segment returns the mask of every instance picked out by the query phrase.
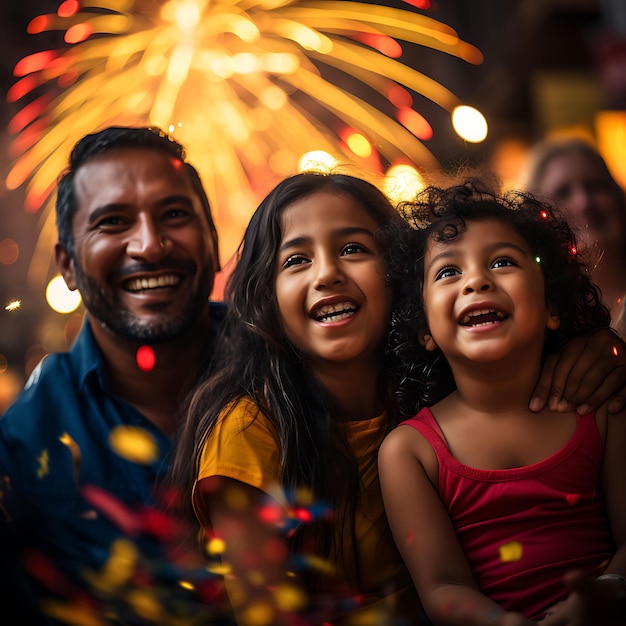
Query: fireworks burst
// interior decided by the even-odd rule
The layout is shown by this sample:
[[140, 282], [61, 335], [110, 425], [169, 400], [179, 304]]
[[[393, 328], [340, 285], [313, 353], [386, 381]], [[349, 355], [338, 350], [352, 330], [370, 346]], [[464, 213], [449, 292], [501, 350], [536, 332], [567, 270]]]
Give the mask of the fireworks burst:
[[[434, 49], [476, 65], [483, 60], [480, 51], [462, 40], [452, 28], [414, 11], [372, 3], [343, 1], [245, 0], [65, 0], [54, 14], [37, 16], [29, 25], [28, 32], [63, 31], [66, 47], [35, 53], [20, 60], [14, 69], [17, 80], [8, 93], [8, 101], [24, 103], [10, 123], [9, 131], [16, 135], [11, 149], [15, 162], [6, 180], [9, 189], [26, 185], [26, 210], [42, 212], [42, 226], [31, 268], [31, 279], [44, 280], [50, 268], [54, 225], [53, 197], [57, 175], [65, 167], [70, 149], [80, 137], [108, 125], [156, 125], [170, 132], [185, 145], [190, 161], [199, 169], [219, 224], [223, 255], [233, 251], [253, 208], [274, 183], [297, 170], [298, 159], [308, 151], [325, 150], [344, 163], [354, 162], [373, 170], [403, 161], [425, 168], [436, 167], [436, 160], [422, 142], [433, 136], [430, 124], [414, 107], [412, 91], [451, 112], [461, 102], [440, 83], [401, 62], [402, 42]], [[408, 3], [424, 8], [425, 0]]]

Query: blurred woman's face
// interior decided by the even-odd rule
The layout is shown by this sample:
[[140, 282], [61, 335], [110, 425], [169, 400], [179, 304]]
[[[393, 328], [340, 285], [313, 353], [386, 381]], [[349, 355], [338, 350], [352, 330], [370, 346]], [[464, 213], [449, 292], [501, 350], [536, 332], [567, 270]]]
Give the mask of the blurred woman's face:
[[626, 221], [626, 207], [623, 196], [600, 167], [583, 154], [572, 153], [555, 156], [545, 166], [543, 175], [539, 182], [537, 191], [551, 198], [565, 209], [571, 225], [577, 233], [579, 240], [588, 247], [598, 247], [604, 250], [605, 254], [621, 254]]

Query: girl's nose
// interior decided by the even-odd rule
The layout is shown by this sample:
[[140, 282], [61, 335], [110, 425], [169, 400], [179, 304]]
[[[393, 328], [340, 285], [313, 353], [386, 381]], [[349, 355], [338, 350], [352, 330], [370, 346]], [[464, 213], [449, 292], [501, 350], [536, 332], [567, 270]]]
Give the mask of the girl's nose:
[[339, 284], [343, 282], [344, 276], [339, 265], [339, 260], [335, 258], [327, 258], [323, 257], [317, 259], [317, 271], [315, 279], [315, 288], [319, 289], [324, 287], [328, 287], [334, 284]]
[[468, 294], [476, 292], [483, 292], [491, 290], [493, 285], [490, 279], [482, 272], [476, 272], [469, 276], [468, 276], [463, 289], [463, 294]]

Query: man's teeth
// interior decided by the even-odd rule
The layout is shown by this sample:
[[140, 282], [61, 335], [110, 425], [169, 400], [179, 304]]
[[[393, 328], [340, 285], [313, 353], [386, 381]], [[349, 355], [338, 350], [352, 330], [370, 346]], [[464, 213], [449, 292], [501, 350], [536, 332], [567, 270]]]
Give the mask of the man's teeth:
[[483, 309], [481, 310], [474, 310], [464, 316], [460, 321], [461, 325], [481, 326], [496, 323], [505, 319], [507, 315], [500, 311], [492, 309]]
[[334, 305], [329, 305], [321, 307], [316, 311], [315, 318], [318, 321], [324, 322], [335, 321], [339, 321], [350, 317], [356, 313], [357, 308], [353, 303], [347, 302]]
[[127, 283], [127, 290], [135, 292], [151, 289], [160, 288], [177, 285], [181, 280], [179, 276], [173, 275], [162, 275], [164, 276], [145, 278], [139, 278], [131, 280]]

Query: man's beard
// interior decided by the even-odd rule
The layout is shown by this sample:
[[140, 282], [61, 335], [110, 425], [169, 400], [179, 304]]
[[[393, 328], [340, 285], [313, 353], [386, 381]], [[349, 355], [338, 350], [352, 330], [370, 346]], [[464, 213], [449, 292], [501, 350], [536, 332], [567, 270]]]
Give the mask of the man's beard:
[[[89, 315], [113, 333], [124, 339], [141, 343], [158, 344], [176, 339], [191, 327], [206, 307], [208, 296], [206, 291], [193, 293], [180, 315], [173, 317], [165, 312], [162, 316], [151, 317], [148, 321], [138, 317], [120, 301], [115, 290], [85, 274], [75, 262], [76, 280], [85, 307]], [[208, 267], [203, 273], [199, 284], [212, 285], [212, 270]], [[153, 313], [158, 313], [160, 306], [156, 305], [153, 309]]]

